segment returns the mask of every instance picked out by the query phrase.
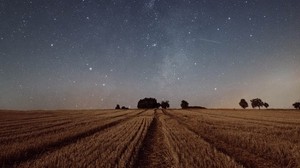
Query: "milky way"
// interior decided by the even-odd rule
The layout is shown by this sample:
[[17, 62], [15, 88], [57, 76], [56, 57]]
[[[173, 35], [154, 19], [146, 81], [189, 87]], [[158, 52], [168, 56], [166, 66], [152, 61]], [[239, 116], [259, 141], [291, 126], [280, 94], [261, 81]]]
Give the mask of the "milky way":
[[139, 99], [146, 97], [154, 97], [160, 100], [170, 100], [171, 107], [179, 107], [181, 100], [186, 100], [192, 105], [198, 105], [215, 108], [235, 108], [239, 107], [238, 103], [241, 98], [248, 100], [258, 97], [267, 102], [274, 108], [291, 108], [293, 103], [300, 100], [300, 1], [292, 0], [263, 0], [248, 1], [234, 0], [230, 1], [218, 0], [211, 1], [203, 0], [45, 0], [28, 0], [24, 1], [14, 0], [1, 0], [0, 8], [0, 109], [62, 109], [113, 108], [117, 104], [135, 108]]

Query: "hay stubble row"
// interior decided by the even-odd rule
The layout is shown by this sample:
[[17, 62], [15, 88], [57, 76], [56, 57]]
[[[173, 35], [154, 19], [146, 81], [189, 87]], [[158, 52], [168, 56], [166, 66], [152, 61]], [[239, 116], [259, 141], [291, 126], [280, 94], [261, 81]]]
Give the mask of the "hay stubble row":
[[94, 110], [72, 111], [34, 111], [29, 112], [23, 111], [0, 111], [0, 165], [6, 167], [136, 167], [300, 167], [300, 115], [298, 111], [262, 110], [251, 110], [247, 111], [239, 110], [157, 110]]

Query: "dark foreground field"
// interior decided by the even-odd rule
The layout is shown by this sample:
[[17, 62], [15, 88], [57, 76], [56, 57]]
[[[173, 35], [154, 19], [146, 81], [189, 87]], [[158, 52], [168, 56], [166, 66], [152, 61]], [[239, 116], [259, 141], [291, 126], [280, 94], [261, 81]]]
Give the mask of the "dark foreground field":
[[103, 110], [69, 111], [0, 111], [0, 166], [5, 167], [126, 167], [182, 167], [186, 168], [195, 167], [300, 167], [300, 112], [291, 110], [166, 110], [159, 110]]

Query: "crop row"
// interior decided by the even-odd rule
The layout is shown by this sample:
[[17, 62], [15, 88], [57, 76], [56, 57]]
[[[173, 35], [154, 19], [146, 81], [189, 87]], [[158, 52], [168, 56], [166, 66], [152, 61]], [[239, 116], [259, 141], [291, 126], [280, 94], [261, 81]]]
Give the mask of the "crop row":
[[[89, 136], [108, 127], [113, 126], [125, 120], [141, 113], [141, 111], [133, 111], [130, 113], [125, 113], [128, 115], [118, 115], [112, 116], [105, 118], [100, 118], [92, 121], [88, 120], [90, 122], [80, 122], [71, 124], [71, 126], [66, 126], [54, 131], [50, 131], [44, 134], [39, 135], [32, 133], [32, 135], [29, 134], [27, 137], [22, 139], [9, 141], [4, 141], [5, 143], [0, 143], [0, 162], [4, 165], [12, 165], [17, 162], [21, 162], [32, 159], [37, 155], [47, 152], [48, 149], [52, 148], [58, 148], [67, 144], [73, 143], [79, 139]], [[91, 115], [91, 120], [93, 117]], [[50, 129], [56, 129], [55, 128]]]
[[[212, 144], [218, 149], [231, 156], [244, 165], [250, 167], [296, 167], [300, 165], [299, 141], [300, 134], [298, 125], [293, 127], [288, 123], [283, 125], [282, 122], [274, 123], [268, 126], [264, 125], [249, 123], [247, 121], [239, 123], [226, 117], [222, 117], [221, 113], [217, 119], [210, 118], [208, 114], [200, 112], [191, 112], [174, 110], [168, 114], [178, 119], [182, 123]], [[292, 127], [295, 131], [289, 131]], [[256, 115], [257, 119], [260, 120], [258, 115]], [[280, 125], [280, 127], [276, 127], [276, 125]], [[255, 118], [255, 115], [251, 116]], [[253, 119], [249, 121], [256, 120]]]
[[38, 158], [38, 159], [25, 162], [19, 166], [23, 167], [86, 167], [96, 165], [99, 167], [127, 167], [131, 166], [134, 162], [137, 156], [137, 152], [152, 120], [154, 116], [138, 116], [134, 118], [123, 122], [119, 124], [110, 128], [96, 133], [91, 136], [84, 138], [79, 140], [75, 143], [70, 144], [51, 152], [46, 153]]

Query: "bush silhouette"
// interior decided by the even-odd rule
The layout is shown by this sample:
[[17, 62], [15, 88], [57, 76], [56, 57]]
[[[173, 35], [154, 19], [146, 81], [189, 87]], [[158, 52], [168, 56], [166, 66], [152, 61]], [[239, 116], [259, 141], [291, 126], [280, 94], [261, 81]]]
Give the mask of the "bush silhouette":
[[206, 107], [198, 106], [189, 106], [186, 108], [191, 109], [206, 109]]
[[268, 108], [269, 106], [269, 104], [265, 102], [264, 105], [265, 108]]
[[255, 99], [249, 100], [251, 101], [251, 105], [253, 109], [254, 108], [258, 107], [259, 109], [261, 109], [259, 108], [264, 106], [264, 103], [261, 99], [257, 98]]
[[160, 104], [163, 109], [166, 109], [170, 107], [169, 102], [170, 101], [162, 101], [161, 104]]
[[116, 109], [120, 109], [120, 105], [118, 103], [115, 108]]
[[121, 110], [122, 109], [130, 109], [128, 107], [122, 106]]
[[293, 105], [295, 109], [300, 109], [300, 102], [295, 102]]
[[182, 99], [181, 104], [182, 109], [185, 109], [189, 107], [189, 103], [187, 101], [183, 100]]
[[245, 99], [241, 99], [239, 103], [240, 106], [244, 109], [248, 107], [248, 104], [246, 100]]
[[155, 98], [145, 98], [140, 100], [139, 101], [137, 107], [140, 109], [148, 109], [159, 108], [160, 106], [160, 105]]

